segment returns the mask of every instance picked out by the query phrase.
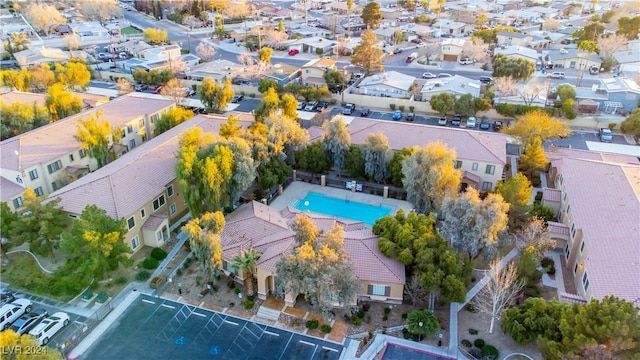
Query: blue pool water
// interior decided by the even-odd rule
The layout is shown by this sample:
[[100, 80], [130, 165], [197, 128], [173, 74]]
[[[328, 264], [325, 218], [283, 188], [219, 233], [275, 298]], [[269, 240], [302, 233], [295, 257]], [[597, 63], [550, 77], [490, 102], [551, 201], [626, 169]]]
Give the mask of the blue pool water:
[[384, 205], [376, 206], [365, 204], [353, 201], [330, 197], [318, 193], [310, 192], [302, 199], [296, 201], [293, 207], [301, 211], [308, 211], [357, 221], [361, 221], [372, 226], [376, 220], [392, 213], [393, 208]]

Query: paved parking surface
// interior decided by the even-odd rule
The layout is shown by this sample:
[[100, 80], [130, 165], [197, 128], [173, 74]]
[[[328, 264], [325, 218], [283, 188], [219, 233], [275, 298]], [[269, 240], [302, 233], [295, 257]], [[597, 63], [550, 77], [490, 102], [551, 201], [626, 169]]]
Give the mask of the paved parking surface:
[[249, 98], [244, 98], [238, 105], [238, 106], [234, 111], [251, 113], [255, 108], [259, 105], [260, 101], [259, 99]]
[[342, 345], [303, 335], [208, 310], [163, 299], [143, 295], [138, 297], [110, 328], [81, 358], [94, 360], [129, 359], [209, 359], [216, 358], [233, 360], [248, 359], [264, 360], [271, 359], [310, 359], [339, 359]]

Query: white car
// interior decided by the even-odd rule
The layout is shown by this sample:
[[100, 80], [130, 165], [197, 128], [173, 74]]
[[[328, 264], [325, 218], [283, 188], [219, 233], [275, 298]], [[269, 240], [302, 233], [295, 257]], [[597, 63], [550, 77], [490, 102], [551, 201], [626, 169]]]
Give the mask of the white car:
[[433, 79], [438, 77], [434, 74], [429, 72], [426, 72], [422, 74], [422, 78], [425, 79]]
[[57, 312], [50, 316], [45, 319], [28, 333], [35, 337], [39, 345], [42, 346], [48, 344], [49, 340], [57, 334], [61, 329], [69, 324], [70, 319], [67, 313], [61, 312]]
[[315, 108], [317, 104], [317, 102], [315, 101], [311, 101], [309, 102], [308, 102], [304, 110], [305, 111], [313, 111]]
[[476, 118], [474, 117], [469, 117], [467, 120], [466, 128], [474, 128], [476, 125]]
[[32, 302], [26, 299], [15, 299], [14, 301], [8, 304], [3, 305], [0, 309], [0, 331], [8, 329], [16, 320], [26, 313], [30, 312], [32, 308]]

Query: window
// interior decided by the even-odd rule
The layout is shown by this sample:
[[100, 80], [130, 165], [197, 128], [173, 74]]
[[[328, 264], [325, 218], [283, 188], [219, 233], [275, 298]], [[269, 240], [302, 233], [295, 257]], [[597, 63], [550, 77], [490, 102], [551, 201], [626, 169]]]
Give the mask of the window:
[[474, 162], [472, 165], [472, 169], [473, 171], [477, 171], [478, 169], [478, 163]]
[[136, 143], [135, 139], [131, 139], [128, 146], [129, 150], [130, 150], [136, 147]]
[[31, 180], [34, 180], [38, 178], [38, 174], [37, 170], [34, 169], [34, 170], [29, 171], [29, 176]]
[[573, 270], [575, 276], [576, 273], [577, 274], [578, 267], [578, 263], [576, 263], [574, 267], [574, 272]]
[[141, 209], [140, 212], [141, 218], [145, 219], [144, 218], [146, 217], [146, 213], [145, 209]]
[[14, 208], [17, 209], [21, 207], [22, 207], [23, 203], [22, 199], [23, 198], [19, 197], [13, 200], [13, 202]]
[[74, 214], [68, 214], [69, 218], [75, 219], [79, 219], [79, 216]]
[[133, 132], [133, 125], [129, 125], [131, 124], [127, 125], [127, 133], [129, 133], [129, 134]]
[[53, 191], [56, 191], [59, 187], [57, 183], [56, 182], [52, 182], [51, 184]]
[[493, 165], [487, 165], [486, 167], [486, 171], [484, 171], [488, 174], [494, 174], [495, 170], [495, 166]]
[[587, 273], [585, 272], [582, 279], [584, 289], [585, 293], [587, 292], [589, 285], [589, 281]]
[[462, 161], [456, 161], [454, 166], [455, 168], [456, 169], [460, 169], [462, 166]]
[[568, 205], [567, 208], [567, 209], [566, 211], [568, 216], [570, 213], [570, 205]]
[[576, 231], [575, 224], [572, 224], [571, 231], [572, 238], [575, 238]]
[[52, 163], [48, 165], [47, 164], [47, 168], [50, 175], [51, 174], [61, 169], [62, 168], [62, 164], [60, 160], [57, 161]]
[[165, 197], [166, 196], [162, 195], [161, 196], [157, 198], [153, 201], [153, 205], [154, 211], [156, 211], [165, 204]]
[[562, 186], [563, 183], [563, 177], [561, 174], [559, 177], [559, 181]]
[[223, 260], [223, 269], [224, 269], [231, 273], [237, 274], [237, 269], [229, 263], [228, 262]]
[[35, 194], [38, 196], [43, 196], [44, 194], [42, 188], [43, 187], [39, 187], [35, 189], [34, 190]]
[[482, 191], [489, 191], [492, 187], [492, 183], [490, 182], [483, 182], [482, 187]]
[[135, 219], [133, 216], [131, 217], [127, 220], [128, 228], [130, 230], [134, 228], [135, 226]]
[[139, 241], [138, 236], [136, 236], [131, 240], [130, 245], [133, 251], [134, 250], [138, 247], [139, 247]]
[[369, 293], [370, 295], [381, 296], [389, 296], [390, 294], [390, 287], [384, 285], [380, 285], [372, 284], [374, 285], [369, 285]]
[[157, 241], [161, 241], [163, 236], [162, 235], [162, 231], [160, 230], [159, 229], [156, 233], [156, 235]]
[[173, 202], [170, 206], [169, 211], [170, 215], [174, 215], [176, 212], [176, 204], [174, 203]]
[[144, 120], [142, 117], [139, 121], [139, 125], [138, 123], [140, 129], [143, 129], [144, 127]]
[[565, 254], [567, 259], [568, 259], [570, 255], [570, 251], [569, 244], [567, 244], [565, 248]]
[[152, 124], [154, 123], [159, 119], [159, 115], [157, 114], [155, 114], [150, 116], [150, 120]]
[[168, 197], [170, 197], [174, 194], [173, 187], [171, 184], [167, 189], [167, 193]]
[[580, 254], [582, 254], [584, 250], [585, 246], [585, 242], [583, 240], [580, 248]]
[[126, 136], [126, 130], [123, 128], [121, 128], [122, 138], [125, 138]]
[[81, 148], [79, 152], [80, 158], [83, 158], [87, 156], [87, 154], [86, 150], [82, 149]]
[[69, 161], [72, 162], [74, 161], [74, 156], [75, 155], [71, 154], [69, 156]]

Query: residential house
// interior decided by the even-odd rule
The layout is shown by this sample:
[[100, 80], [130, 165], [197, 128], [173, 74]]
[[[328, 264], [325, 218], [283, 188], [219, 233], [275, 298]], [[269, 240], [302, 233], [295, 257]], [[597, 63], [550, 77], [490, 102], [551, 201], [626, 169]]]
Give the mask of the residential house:
[[212, 78], [217, 82], [222, 83], [226, 77], [232, 77], [242, 71], [241, 67], [236, 63], [222, 59], [218, 59], [213, 61], [203, 63], [192, 67], [185, 72], [187, 79], [191, 80], [200, 81], [207, 77]]
[[153, 47], [147, 43], [141, 40], [131, 40], [118, 44], [113, 44], [108, 47], [113, 52], [126, 52], [130, 54], [135, 57], [144, 57], [145, 52]]
[[279, 85], [285, 85], [294, 80], [300, 77], [301, 73], [301, 69], [296, 66], [291, 65], [284, 63], [277, 63], [272, 66], [264, 75], [265, 78], [274, 79]]
[[[168, 242], [170, 229], [179, 225], [188, 211], [182, 192], [175, 175], [176, 154], [179, 150], [179, 142], [183, 132], [194, 127], [200, 127], [206, 132], [218, 133], [221, 124], [226, 123], [226, 118], [200, 115], [195, 118], [185, 122], [161, 134], [122, 156], [118, 159], [51, 194], [48, 199], [60, 199], [60, 205], [66, 214], [73, 218], [79, 217], [85, 207], [94, 204], [106, 211], [108, 216], [116, 220], [125, 219], [127, 228], [124, 242], [129, 245], [134, 253], [138, 251], [144, 246], [157, 247]], [[247, 128], [251, 122], [241, 121], [240, 125]]]
[[603, 112], [611, 114], [618, 113], [621, 111], [624, 113], [628, 113], [637, 108], [640, 100], [640, 87], [634, 79], [621, 77], [615, 78], [600, 79], [600, 85], [595, 89], [596, 94], [605, 93], [607, 97], [606, 101], [602, 103], [600, 108]]
[[[225, 228], [220, 237], [222, 248], [223, 271], [236, 274], [244, 281], [244, 275], [231, 265], [234, 257], [240, 254], [242, 250], [252, 249], [260, 254], [260, 259], [256, 262], [254, 275], [258, 285], [257, 293], [259, 298], [265, 300], [267, 296], [276, 292], [276, 266], [279, 260], [293, 252], [296, 245], [295, 233], [291, 228], [291, 223], [299, 212], [289, 207], [280, 211], [259, 202], [254, 201], [242, 206], [227, 216]], [[405, 278], [405, 267], [395, 259], [387, 258], [378, 250], [377, 237], [365, 223], [346, 220], [339, 220], [312, 213], [306, 213], [322, 232], [328, 232], [335, 224], [344, 228], [344, 247], [354, 264], [356, 277], [360, 282], [360, 288], [357, 294], [357, 300], [372, 300], [398, 304], [402, 303]], [[298, 294], [285, 294], [285, 305], [293, 306]]]
[[383, 73], [375, 74], [367, 77], [361, 81], [357, 87], [359, 93], [363, 95], [380, 96], [398, 98], [409, 98], [409, 93], [415, 81], [414, 76], [407, 75], [394, 71], [389, 71]]
[[527, 33], [504, 31], [506, 30], [501, 30], [496, 33], [496, 37], [498, 46], [526, 46], [530, 44], [533, 39], [532, 35]]
[[[497, 182], [501, 180], [506, 162], [506, 138], [503, 133], [483, 132], [402, 122], [386, 121], [355, 117], [349, 122], [348, 127], [353, 144], [363, 144], [369, 134], [381, 132], [388, 138], [389, 145], [393, 151], [399, 151], [407, 147], [417, 146], [421, 147], [434, 142], [443, 142], [448, 148], [456, 151], [457, 159], [454, 166], [462, 172], [462, 188], [469, 186], [473, 187], [483, 192], [493, 190]], [[323, 132], [310, 130], [311, 141], [318, 140]]]
[[[47, 93], [35, 93], [16, 91], [12, 91], [1, 95], [0, 96], [0, 101], [8, 105], [15, 103], [34, 104], [41, 106], [45, 106]], [[82, 99], [83, 109], [92, 108], [104, 104], [109, 101], [109, 97], [107, 96], [85, 92], [81, 93], [74, 92], [73, 95]]]
[[122, 138], [118, 144], [113, 144], [113, 150], [119, 154], [135, 148], [153, 135], [154, 122], [159, 119], [161, 113], [175, 106], [172, 101], [151, 99], [143, 101], [133, 96], [122, 96], [105, 104], [0, 142], [0, 176], [18, 186], [12, 186], [13, 192], [2, 186], [2, 201], [6, 201], [16, 211], [22, 204], [22, 196], [25, 188], [31, 188], [39, 195], [47, 195], [67, 184], [80, 178], [97, 168], [96, 159], [91, 159], [86, 151], [81, 149], [81, 145], [75, 138], [79, 122], [101, 112], [101, 119], [108, 121], [112, 129], [122, 129]]
[[425, 39], [433, 38], [437, 34], [437, 30], [433, 29], [432, 27], [421, 24], [408, 23], [397, 27], [395, 23], [390, 26], [392, 28], [399, 28], [403, 33], [406, 42], [416, 38]]
[[326, 38], [331, 35], [332, 31], [318, 27], [302, 24], [298, 25], [300, 26], [291, 25], [289, 30], [292, 36], [299, 36], [302, 38]]
[[446, 20], [441, 20], [435, 23], [435, 27], [439, 28], [439, 35], [447, 34], [458, 37], [463, 36], [468, 32], [474, 30], [474, 25], [466, 24], [461, 22]]
[[602, 300], [605, 296], [612, 295], [640, 306], [640, 234], [638, 223], [640, 216], [640, 163], [635, 156], [611, 154], [564, 148], [551, 148], [547, 153], [550, 163], [549, 176], [553, 189], [545, 189], [545, 193], [549, 191], [554, 192], [553, 198], [543, 202], [557, 207], [560, 226], [555, 225], [552, 234], [558, 241], [558, 247], [563, 249], [566, 262], [565, 270], [573, 275], [577, 295], [586, 302], [595, 299]]
[[564, 48], [557, 50], [546, 50], [543, 55], [546, 62], [552, 64], [554, 68], [567, 68], [579, 70], [588, 71], [591, 66], [596, 66], [600, 68], [602, 64], [602, 59], [597, 54], [589, 53], [572, 48]]
[[536, 50], [521, 46], [504, 46], [502, 47], [497, 47], [494, 51], [494, 55], [500, 54], [504, 54], [506, 56], [510, 58], [519, 58], [529, 60], [535, 64], [540, 62], [538, 53]]
[[27, 68], [38, 65], [42, 63], [63, 63], [69, 61], [70, 57], [69, 53], [57, 48], [43, 47], [34, 47], [21, 51], [15, 53], [14, 56], [18, 65], [22, 68]]
[[296, 49], [300, 50], [301, 47], [301, 52], [313, 54], [323, 54], [328, 53], [336, 44], [337, 46], [337, 41], [327, 39], [323, 37], [312, 37], [310, 38], [305, 38], [294, 41], [289, 44], [289, 49]]
[[144, 58], [150, 62], [162, 61], [166, 60], [175, 59], [179, 59], [181, 56], [181, 49], [179, 45], [167, 45], [165, 46], [154, 47], [149, 49], [144, 52]]
[[98, 22], [94, 21], [82, 21], [80, 22], [74, 22], [72, 26], [74, 32], [80, 36], [84, 37], [93, 36], [109, 36], [110, 34], [108, 29], [103, 26]]
[[474, 97], [480, 97], [481, 83], [477, 80], [472, 79], [457, 75], [450, 78], [442, 78], [427, 80], [421, 89], [422, 99], [424, 102], [432, 97], [432, 96], [443, 93], [447, 93], [452, 94], [458, 97], [465, 94], [470, 94]]
[[399, 29], [395, 27], [380, 26], [379, 28], [373, 30], [378, 40], [385, 42], [392, 43], [394, 43], [394, 38], [395, 34]]
[[444, 38], [441, 43], [441, 49], [442, 57], [443, 61], [458, 61], [463, 50], [466, 40], [461, 38]]
[[324, 77], [328, 71], [336, 70], [336, 61], [332, 59], [328, 58], [320, 58], [311, 60], [301, 67], [301, 79], [304, 85], [312, 85], [321, 86], [326, 85], [326, 81]]
[[343, 56], [350, 56], [353, 52], [355, 48], [360, 44], [360, 37], [350, 37], [348, 38], [341, 38], [341, 40], [337, 41], [335, 45], [332, 46], [332, 50], [334, 54], [340, 53]]
[[381, 7], [380, 10], [383, 19], [390, 20], [397, 19], [404, 16], [403, 15], [404, 9], [401, 7]]
[[634, 74], [640, 73], [640, 40], [633, 40], [628, 42], [626, 50], [621, 50], [612, 54], [614, 58], [618, 64], [618, 71], [629, 75]]
[[[324, 7], [327, 8], [333, 12], [341, 15], [345, 15], [349, 13], [349, 10], [346, 2], [331, 2]], [[351, 14], [360, 14], [362, 11], [362, 7], [356, 4], [354, 4], [351, 9]]]

